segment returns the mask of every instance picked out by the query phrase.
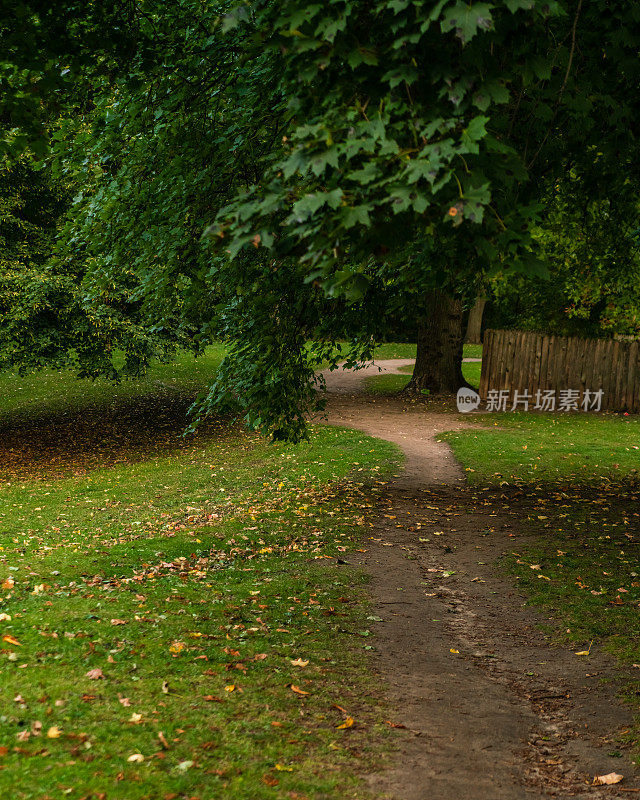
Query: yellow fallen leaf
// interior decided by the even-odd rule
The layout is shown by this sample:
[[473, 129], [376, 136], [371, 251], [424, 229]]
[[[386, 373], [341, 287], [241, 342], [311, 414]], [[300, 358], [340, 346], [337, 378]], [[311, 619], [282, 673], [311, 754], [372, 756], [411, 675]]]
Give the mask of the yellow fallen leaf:
[[174, 654], [178, 654], [186, 648], [186, 644], [182, 642], [173, 642], [169, 648], [169, 651]]
[[2, 640], [7, 643], [16, 646], [21, 646], [21, 644], [14, 636], [7, 634], [8, 635], [3, 635]]
[[1, 586], [2, 590], [9, 590], [13, 588], [15, 584], [15, 580], [11, 577], [7, 577], [3, 582]]
[[140, 713], [133, 712], [130, 718], [129, 717], [129, 722], [136, 724], [139, 724], [142, 720], [142, 714]]
[[236, 686], [233, 684], [223, 687], [226, 692], [233, 692], [236, 690]]
[[593, 640], [592, 640], [587, 650], [577, 651], [574, 655], [581, 656], [586, 656], [590, 655], [591, 649], [593, 644]]
[[354, 723], [354, 719], [351, 717], [347, 717], [347, 719], [341, 724], [337, 726], [337, 729], [346, 729], [352, 727]]
[[281, 764], [275, 764], [275, 769], [279, 771], [282, 771], [293, 772], [293, 767], [288, 767]]
[[301, 667], [305, 667], [309, 664], [309, 660], [304, 660], [300, 658], [295, 659], [291, 660], [291, 665]]
[[129, 762], [135, 762], [139, 763], [144, 761], [144, 756], [140, 753], [135, 753], [131, 755], [127, 758], [128, 763]]
[[456, 648], [452, 648], [451, 647], [450, 652], [454, 654], [459, 654], [459, 650], [455, 649]]
[[611, 785], [616, 784], [622, 781], [624, 776], [617, 773], [613, 772], [608, 774], [599, 776], [595, 776], [593, 781], [593, 785]]
[[48, 729], [47, 733], [47, 737], [50, 738], [58, 738], [62, 735], [62, 731], [56, 726], [53, 726]]

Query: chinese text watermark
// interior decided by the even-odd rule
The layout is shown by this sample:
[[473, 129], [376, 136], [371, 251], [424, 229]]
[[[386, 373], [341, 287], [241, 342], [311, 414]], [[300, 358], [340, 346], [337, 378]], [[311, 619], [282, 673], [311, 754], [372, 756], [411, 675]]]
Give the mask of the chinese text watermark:
[[[492, 389], [487, 391], [486, 397], [484, 401], [484, 411], [491, 412], [539, 411], [549, 412], [592, 411], [600, 411], [602, 406], [603, 390], [547, 389], [540, 389], [533, 393], [526, 390], [513, 390], [506, 389], [496, 390]], [[462, 387], [457, 394], [457, 407], [460, 412], [467, 413], [483, 406], [483, 402], [478, 393], [467, 387]]]

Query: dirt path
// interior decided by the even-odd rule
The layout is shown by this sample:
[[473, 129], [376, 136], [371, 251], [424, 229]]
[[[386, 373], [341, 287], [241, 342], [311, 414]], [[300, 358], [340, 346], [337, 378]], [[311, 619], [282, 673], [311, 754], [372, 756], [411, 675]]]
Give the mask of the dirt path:
[[[583, 661], [565, 647], [553, 646], [539, 628], [546, 617], [527, 608], [512, 579], [504, 576], [495, 565], [502, 554], [514, 550], [525, 536], [518, 526], [518, 509], [477, 497], [464, 483], [464, 473], [446, 444], [435, 441], [437, 433], [469, 426], [470, 422], [453, 412], [425, 410], [424, 405], [361, 393], [362, 378], [378, 372], [377, 368], [328, 374], [329, 423], [357, 428], [400, 445], [406, 456], [406, 470], [390, 485], [382, 515], [371, 533], [370, 544], [360, 563], [370, 574], [375, 616], [382, 618], [375, 626], [376, 663], [394, 711], [393, 722], [407, 727], [396, 730], [399, 750], [390, 769], [368, 778], [373, 790], [397, 800], [517, 800], [555, 797], [594, 798], [640, 796], [640, 785], [628, 754], [618, 740], [631, 721], [628, 711], [613, 699], [613, 690], [602, 681], [612, 676], [612, 666], [605, 655], [596, 653]], [[592, 777], [616, 771], [626, 777], [618, 786], [592, 787]], [[379, 367], [392, 371], [409, 361], [379, 361]]]

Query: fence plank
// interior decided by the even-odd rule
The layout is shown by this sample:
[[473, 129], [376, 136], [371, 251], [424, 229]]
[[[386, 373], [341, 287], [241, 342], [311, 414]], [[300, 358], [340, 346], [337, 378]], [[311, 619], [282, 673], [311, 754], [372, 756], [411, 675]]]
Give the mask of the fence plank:
[[602, 409], [623, 410], [640, 413], [640, 341], [627, 341], [566, 337], [514, 330], [491, 330], [486, 332], [483, 354], [480, 389], [481, 398], [485, 399], [489, 390], [508, 389], [512, 397], [516, 390], [521, 395], [527, 390], [533, 408], [538, 390], [554, 389], [557, 393], [569, 389], [579, 391], [579, 405], [583, 402], [587, 390], [594, 392], [603, 389]]

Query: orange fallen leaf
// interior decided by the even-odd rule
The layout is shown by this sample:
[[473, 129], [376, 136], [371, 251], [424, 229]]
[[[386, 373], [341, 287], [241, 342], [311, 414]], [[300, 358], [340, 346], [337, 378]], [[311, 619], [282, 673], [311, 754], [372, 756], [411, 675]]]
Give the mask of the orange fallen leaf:
[[7, 577], [3, 582], [1, 588], [4, 590], [8, 590], [12, 589], [15, 585], [15, 580], [11, 577]]
[[305, 691], [296, 686], [292, 684], [291, 683], [290, 688], [294, 693], [301, 695], [309, 695], [309, 692]]
[[2, 640], [7, 643], [16, 646], [21, 646], [21, 644], [14, 636], [7, 634], [2, 636]]
[[608, 774], [599, 776], [595, 776], [593, 781], [593, 785], [611, 785], [616, 784], [622, 781], [624, 776], [617, 773], [613, 772]]
[[170, 749], [170, 746], [164, 735], [163, 731], [159, 731], [158, 734], [158, 738], [161, 744], [164, 749]]
[[0, 757], [4, 756], [8, 754], [8, 748], [5, 746], [0, 746]]
[[346, 729], [352, 727], [354, 724], [354, 719], [351, 717], [347, 717], [347, 719], [341, 724], [337, 726], [336, 725], [337, 729]]

